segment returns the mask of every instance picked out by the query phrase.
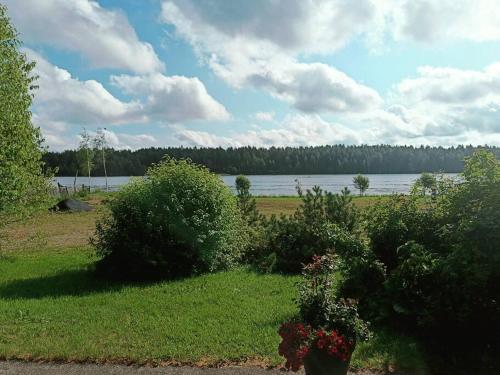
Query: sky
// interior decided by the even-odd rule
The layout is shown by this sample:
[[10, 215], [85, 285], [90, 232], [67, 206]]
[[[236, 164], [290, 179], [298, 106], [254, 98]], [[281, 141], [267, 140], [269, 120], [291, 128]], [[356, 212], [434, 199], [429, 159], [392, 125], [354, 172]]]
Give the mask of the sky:
[[41, 128], [49, 151], [77, 148], [83, 128], [92, 134], [103, 127], [109, 146], [119, 149], [171, 146], [235, 147], [249, 145], [262, 147], [340, 144], [375, 144], [451, 146], [461, 144], [500, 145], [500, 8], [496, 0], [119, 0], [3, 0], [23, 42], [23, 52], [37, 63], [35, 72], [39, 77], [32, 110], [34, 123]]

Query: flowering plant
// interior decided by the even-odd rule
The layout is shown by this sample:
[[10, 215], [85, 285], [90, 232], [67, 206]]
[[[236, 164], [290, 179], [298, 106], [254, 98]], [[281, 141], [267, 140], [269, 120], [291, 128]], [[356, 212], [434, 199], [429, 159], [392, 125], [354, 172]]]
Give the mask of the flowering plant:
[[279, 333], [282, 338], [282, 341], [279, 346], [279, 354], [287, 359], [285, 366], [293, 371], [298, 371], [302, 365], [305, 357], [310, 351], [314, 347], [327, 353], [343, 361], [347, 361], [351, 355], [354, 343], [338, 332], [334, 330], [329, 332], [322, 329], [314, 329], [310, 326], [299, 322], [290, 322], [282, 324], [280, 328]]
[[367, 324], [359, 318], [355, 301], [343, 299], [337, 296], [336, 279], [337, 266], [336, 257], [332, 255], [314, 256], [313, 261], [304, 267], [302, 280], [299, 284], [299, 296], [296, 302], [299, 308], [299, 315], [298, 319], [282, 324], [279, 330], [282, 341], [279, 346], [279, 354], [287, 358], [286, 367], [296, 372], [302, 365], [305, 357], [313, 350], [322, 351], [344, 362], [349, 360], [357, 341], [368, 339], [370, 335]]

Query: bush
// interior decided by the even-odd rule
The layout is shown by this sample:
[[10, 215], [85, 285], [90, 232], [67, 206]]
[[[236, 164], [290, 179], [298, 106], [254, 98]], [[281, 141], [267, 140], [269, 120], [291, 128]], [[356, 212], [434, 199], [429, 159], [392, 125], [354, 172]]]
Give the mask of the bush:
[[[470, 340], [477, 348], [500, 347], [499, 339], [491, 333], [500, 331], [500, 253], [497, 248], [500, 243], [500, 163], [492, 153], [478, 152], [467, 161], [460, 182], [438, 181], [436, 187], [439, 193], [433, 200], [417, 195], [407, 197], [395, 196], [385, 204], [379, 204], [368, 212], [366, 226], [370, 244], [369, 253], [361, 252], [366, 259], [373, 257], [382, 264], [386, 271], [385, 276], [369, 285], [369, 293], [362, 294], [360, 303], [369, 317], [393, 325], [404, 326], [435, 340], [455, 341]], [[352, 286], [363, 286], [356, 277], [371, 261], [363, 262], [361, 256], [356, 255], [358, 262], [350, 261], [350, 272], [345, 272], [350, 289], [346, 288], [346, 295], [354, 294]]]
[[205, 168], [184, 160], [178, 161], [167, 158], [147, 171], [146, 178], [136, 180], [127, 185], [109, 204], [110, 213], [97, 223], [95, 237], [92, 242], [100, 259], [97, 269], [102, 273], [114, 277], [138, 279], [151, 278], [170, 278], [230, 268], [238, 262], [247, 242], [242, 220], [235, 197], [217, 176], [211, 173]]
[[420, 197], [414, 196], [395, 195], [373, 206], [368, 210], [365, 216], [366, 222], [366, 230], [371, 243], [371, 248], [378, 260], [382, 262], [387, 268], [388, 272], [392, 271], [399, 263], [398, 248], [409, 241], [415, 241], [426, 246], [437, 250], [441, 248], [441, 243], [439, 235], [439, 229], [441, 220], [440, 216], [440, 212], [437, 208], [435, 202], [424, 201]]
[[312, 190], [308, 190], [304, 193], [298, 185], [297, 190], [302, 201], [301, 205], [291, 217], [283, 215], [279, 217], [273, 216], [268, 220], [261, 218], [262, 228], [258, 242], [259, 246], [254, 248], [254, 259], [258, 259], [258, 263], [262, 269], [290, 273], [300, 273], [304, 265], [310, 263], [314, 255], [324, 255], [335, 251], [342, 246], [342, 235], [355, 230], [357, 224], [356, 219], [356, 211], [352, 203], [350, 192], [346, 189], [340, 194], [325, 193], [322, 189], [316, 186]]

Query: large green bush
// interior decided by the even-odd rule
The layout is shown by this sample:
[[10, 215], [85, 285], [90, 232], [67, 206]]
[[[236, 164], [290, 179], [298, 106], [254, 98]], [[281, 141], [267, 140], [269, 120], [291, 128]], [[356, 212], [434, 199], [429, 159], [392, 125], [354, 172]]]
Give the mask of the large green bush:
[[[475, 349], [500, 348], [499, 338], [491, 332], [500, 332], [500, 163], [493, 154], [480, 151], [466, 161], [464, 171], [459, 182], [437, 181], [436, 198], [426, 198], [419, 194], [407, 197], [395, 196], [385, 204], [380, 204], [368, 212], [366, 224], [372, 255], [365, 259], [381, 263], [386, 271], [383, 278], [366, 288], [366, 292], [355, 296], [361, 299], [362, 310], [372, 318], [395, 326], [408, 328], [435, 340], [447, 340], [449, 344], [457, 343], [464, 348], [465, 341], [473, 342]], [[356, 263], [350, 262], [354, 269], [344, 274], [351, 287], [344, 290], [362, 290], [363, 286], [352, 276], [356, 274]], [[365, 269], [366, 264], [360, 263]]]
[[112, 276], [137, 279], [166, 277], [170, 278], [205, 272], [211, 272], [232, 267], [238, 262], [247, 242], [242, 220], [235, 197], [217, 176], [211, 173], [205, 168], [184, 160], [178, 161], [167, 158], [149, 170], [144, 179], [137, 179], [126, 186], [109, 204], [109, 214], [99, 221], [96, 228], [96, 235], [92, 242], [101, 258], [97, 271]]

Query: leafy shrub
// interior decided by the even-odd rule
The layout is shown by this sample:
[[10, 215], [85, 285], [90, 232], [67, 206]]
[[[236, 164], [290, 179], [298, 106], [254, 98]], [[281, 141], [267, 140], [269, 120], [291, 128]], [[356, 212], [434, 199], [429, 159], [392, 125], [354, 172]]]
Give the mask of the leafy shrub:
[[[395, 196], [384, 204], [380, 204], [368, 212], [366, 226], [372, 254], [360, 253], [367, 257], [375, 257], [385, 268], [385, 276], [375, 284], [370, 285], [371, 291], [361, 295], [361, 305], [368, 308], [369, 315], [387, 323], [405, 326], [434, 339], [456, 340], [472, 340], [477, 347], [500, 346], [499, 340], [490, 333], [500, 331], [500, 254], [498, 247], [500, 240], [500, 163], [492, 153], [479, 152], [467, 159], [461, 182], [437, 181], [436, 188], [439, 192], [436, 199], [430, 200], [420, 195], [407, 197]], [[361, 269], [356, 262], [351, 262], [351, 271], [344, 273], [348, 279], [344, 282], [360, 286], [360, 282], [355, 279], [356, 271]], [[353, 294], [348, 289], [346, 295]]]
[[414, 196], [395, 195], [381, 202], [368, 209], [366, 216], [366, 230], [371, 243], [371, 247], [378, 260], [382, 262], [387, 268], [388, 272], [392, 271], [399, 263], [398, 248], [409, 241], [414, 241], [424, 245], [429, 248], [439, 249], [441, 245], [439, 234], [440, 223], [441, 221], [440, 212], [435, 203], [422, 200], [420, 197]]
[[350, 192], [346, 189], [340, 194], [325, 193], [321, 188], [316, 186], [312, 190], [308, 190], [304, 193], [298, 185], [297, 190], [302, 201], [301, 205], [292, 216], [283, 215], [279, 217], [273, 216], [268, 220], [261, 219], [262, 230], [259, 245], [255, 250], [255, 258], [259, 260], [261, 268], [288, 273], [300, 273], [304, 264], [311, 263], [313, 255], [324, 255], [333, 251], [342, 246], [342, 239], [345, 233], [355, 230], [357, 223], [356, 211], [352, 203]]
[[102, 258], [98, 264], [98, 271], [111, 276], [139, 279], [145, 278], [176, 277], [205, 272], [210, 272], [231, 267], [237, 263], [246, 244], [246, 237], [235, 197], [217, 176], [211, 173], [207, 169], [184, 160], [178, 161], [167, 158], [149, 170], [145, 178], [136, 180], [127, 185], [109, 204], [110, 213], [98, 222], [96, 228], [96, 235], [92, 242], [98, 255]]

